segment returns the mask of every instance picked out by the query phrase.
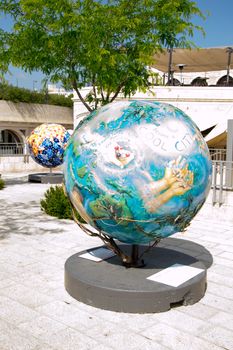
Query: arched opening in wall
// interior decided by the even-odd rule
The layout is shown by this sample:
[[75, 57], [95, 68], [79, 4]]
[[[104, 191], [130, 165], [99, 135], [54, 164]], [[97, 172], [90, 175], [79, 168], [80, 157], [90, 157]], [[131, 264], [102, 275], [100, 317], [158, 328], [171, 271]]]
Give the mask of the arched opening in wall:
[[12, 155], [23, 154], [23, 150], [24, 146], [23, 139], [20, 137], [21, 136], [14, 131], [9, 129], [5, 129], [0, 131], [0, 155]]
[[193, 79], [191, 83], [191, 86], [208, 86], [208, 84], [206, 80], [208, 79], [204, 77], [202, 78], [203, 77], [198, 77], [194, 79]]
[[227, 75], [222, 76], [219, 80], [218, 80], [216, 85], [219, 86], [233, 86], [233, 79], [230, 75], [229, 78], [229, 83], [227, 83]]
[[181, 84], [179, 80], [175, 78], [174, 77], [171, 81], [171, 78], [170, 81], [166, 83], [166, 86], [180, 86]]

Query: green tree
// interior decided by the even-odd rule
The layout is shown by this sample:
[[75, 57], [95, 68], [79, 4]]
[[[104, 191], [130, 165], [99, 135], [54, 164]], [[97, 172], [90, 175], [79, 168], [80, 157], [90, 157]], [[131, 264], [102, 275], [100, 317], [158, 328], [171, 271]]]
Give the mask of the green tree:
[[[135, 93], [137, 89], [144, 91], [148, 88], [148, 80], [151, 73], [147, 68], [152, 62], [153, 54], [169, 47], [190, 47], [192, 44], [188, 38], [193, 36], [194, 30], [200, 29], [191, 22], [192, 16], [203, 16], [197, 6], [195, 1], [186, 0], [66, 0], [1, 0], [0, 11], [11, 16], [14, 20], [13, 30], [8, 33], [4, 31], [0, 32], [0, 46], [4, 47], [3, 54], [0, 58], [5, 63], [20, 67], [26, 71], [41, 70], [53, 82], [61, 81], [66, 89], [73, 88], [83, 103], [89, 111], [97, 108], [99, 104], [103, 105], [113, 101], [120, 92], [126, 97]], [[80, 89], [88, 84], [92, 86], [92, 92], [87, 96], [82, 96]]]

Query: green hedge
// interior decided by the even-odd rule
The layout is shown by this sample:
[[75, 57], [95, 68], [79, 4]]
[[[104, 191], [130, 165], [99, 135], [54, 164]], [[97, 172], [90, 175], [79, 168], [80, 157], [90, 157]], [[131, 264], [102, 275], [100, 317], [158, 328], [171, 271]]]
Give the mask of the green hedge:
[[[41, 209], [44, 211], [49, 215], [56, 217], [60, 219], [73, 219], [72, 210], [72, 208], [69, 200], [65, 194], [62, 186], [56, 185], [55, 187], [51, 187], [45, 192], [44, 196], [45, 198], [41, 200], [40, 205], [41, 203]], [[79, 221], [83, 223], [85, 222], [77, 212], [76, 211], [76, 216]]]
[[1, 178], [0, 181], [0, 190], [2, 190], [5, 186], [5, 184], [3, 180]]
[[63, 106], [67, 107], [71, 107], [73, 106], [72, 95], [68, 97], [62, 96], [64, 95], [52, 94], [48, 94], [45, 92], [40, 92], [32, 91], [28, 89], [16, 87], [11, 85], [9, 85], [6, 83], [0, 83], [0, 100], [6, 100], [14, 102], [22, 102], [31, 103], [46, 104]]

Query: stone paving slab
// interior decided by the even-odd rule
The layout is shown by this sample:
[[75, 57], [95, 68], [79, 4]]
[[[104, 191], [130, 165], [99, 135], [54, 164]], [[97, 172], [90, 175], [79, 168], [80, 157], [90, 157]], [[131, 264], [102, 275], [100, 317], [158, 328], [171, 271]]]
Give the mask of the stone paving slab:
[[220, 220], [202, 215], [205, 205], [185, 233], [173, 235], [175, 237], [190, 240], [203, 245], [213, 255], [213, 263], [208, 270], [207, 278], [208, 284], [204, 298], [194, 305], [176, 307], [167, 312], [158, 314], [134, 314], [118, 313], [99, 309], [80, 303], [69, 296], [64, 288], [64, 263], [69, 256], [85, 249], [103, 244], [98, 238], [92, 238], [83, 233], [71, 220], [59, 220], [48, 216], [40, 210], [39, 202], [49, 185], [23, 183], [23, 184], [10, 185], [0, 192], [0, 350], [80, 350], [84, 349], [105, 350], [109, 349], [162, 350], [168, 349], [181, 350], [207, 350], [233, 349], [233, 223], [224, 219]]

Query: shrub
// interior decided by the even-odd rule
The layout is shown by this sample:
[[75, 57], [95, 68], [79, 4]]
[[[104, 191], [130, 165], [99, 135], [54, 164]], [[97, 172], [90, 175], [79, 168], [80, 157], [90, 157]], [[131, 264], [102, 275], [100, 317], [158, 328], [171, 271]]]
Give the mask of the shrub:
[[[72, 210], [72, 208], [69, 200], [65, 194], [62, 186], [55, 185], [57, 186], [53, 187], [50, 187], [45, 193], [45, 198], [41, 200], [40, 205], [41, 203], [41, 209], [47, 213], [49, 215], [56, 217], [60, 219], [73, 219]], [[75, 214], [78, 220], [83, 223], [85, 222], [78, 213], [79, 212], [75, 212]]]
[[0, 190], [2, 190], [5, 186], [5, 184], [3, 180], [1, 178], [0, 181]]

